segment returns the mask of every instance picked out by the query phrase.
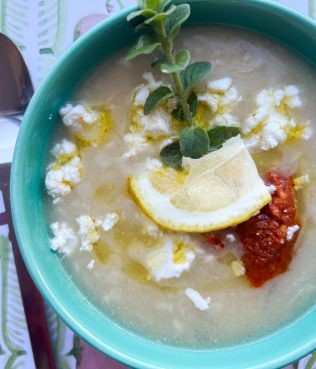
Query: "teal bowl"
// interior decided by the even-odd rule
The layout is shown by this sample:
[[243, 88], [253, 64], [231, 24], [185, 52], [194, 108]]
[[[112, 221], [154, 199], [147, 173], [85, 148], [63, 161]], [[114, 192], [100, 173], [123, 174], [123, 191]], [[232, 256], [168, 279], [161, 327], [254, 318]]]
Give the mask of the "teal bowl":
[[[135, 36], [131, 26], [125, 20], [130, 8], [106, 20], [78, 40], [74, 44], [63, 56], [35, 94], [25, 114], [15, 149], [11, 178], [11, 199], [15, 230], [24, 259], [34, 281], [44, 297], [68, 325], [86, 341], [102, 352], [134, 368], [151, 369], [228, 369], [250, 369], [278, 368], [298, 359], [316, 348], [316, 306], [285, 328], [259, 340], [243, 345], [214, 350], [189, 350], [157, 343], [134, 333], [119, 325], [94, 307], [61, 264], [58, 256], [50, 251], [48, 227], [44, 201], [44, 181], [46, 152], [50, 149], [53, 133], [58, 120], [58, 110], [72, 95], [74, 91], [89, 74], [110, 55], [133, 41]], [[191, 0], [192, 12], [189, 25], [203, 25], [222, 24], [252, 30], [274, 39], [286, 45], [311, 63], [316, 63], [316, 24], [311, 20], [270, 0]]]

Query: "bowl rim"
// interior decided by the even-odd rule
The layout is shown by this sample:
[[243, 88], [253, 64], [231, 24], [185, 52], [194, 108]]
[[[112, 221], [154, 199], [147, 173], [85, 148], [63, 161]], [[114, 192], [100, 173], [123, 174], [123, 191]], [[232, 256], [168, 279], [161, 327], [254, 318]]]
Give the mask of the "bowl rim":
[[[27, 120], [31, 119], [32, 113], [36, 108], [37, 101], [51, 83], [58, 69], [71, 58], [75, 51], [87, 44], [97, 36], [103, 34], [106, 30], [111, 28], [125, 20], [127, 15], [137, 7], [133, 6], [120, 11], [116, 14], [108, 17], [90, 30], [74, 42], [70, 48], [62, 55], [36, 91], [25, 114], [15, 147], [13, 160], [11, 170], [10, 196], [13, 221], [15, 231], [19, 246], [25, 263], [33, 280], [43, 296], [50, 304], [66, 324], [76, 333], [96, 349], [129, 366], [141, 369], [164, 369], [160, 366], [147, 363], [139, 357], [126, 355], [124, 352], [108, 343], [100, 340], [94, 336], [72, 315], [69, 312], [61, 302], [57, 300], [49, 285], [45, 281], [36, 266], [28, 256], [24, 247], [24, 237], [22, 227], [19, 226], [19, 215], [21, 191], [18, 181], [14, 181], [22, 171], [22, 166], [19, 159], [25, 149], [24, 140], [27, 130], [26, 124]], [[284, 366], [304, 356], [316, 348], [316, 333], [314, 338], [287, 354], [262, 364], [256, 363], [251, 369], [276, 368]], [[242, 0], [245, 5], [257, 5], [263, 8], [276, 11], [308, 27], [313, 27], [316, 31], [316, 23], [311, 19], [305, 16], [297, 11], [275, 2], [264, 0]], [[206, 2], [209, 0], [188, 0], [189, 3]], [[237, 0], [224, 0], [228, 3], [235, 3]], [[157, 345], [153, 341], [152, 345]], [[196, 350], [197, 353], [201, 352]]]

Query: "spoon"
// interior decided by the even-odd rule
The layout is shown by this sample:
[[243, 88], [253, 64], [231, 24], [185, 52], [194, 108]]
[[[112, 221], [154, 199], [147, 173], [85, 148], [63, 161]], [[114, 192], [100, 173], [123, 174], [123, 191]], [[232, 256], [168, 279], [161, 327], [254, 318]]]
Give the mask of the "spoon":
[[0, 163], [12, 162], [13, 151], [21, 119], [20, 114], [23, 114], [34, 92], [32, 82], [26, 65], [23, 58], [18, 49], [10, 39], [0, 32], [0, 48], [1, 52], [0, 57], [0, 138]]
[[13, 42], [8, 37], [1, 33], [0, 34], [0, 48], [1, 52], [0, 61], [0, 116], [10, 116], [20, 114], [24, 112], [34, 92], [32, 82], [29, 74], [28, 69], [20, 52]]
[[29, 274], [23, 260], [15, 237], [10, 209], [9, 181], [10, 173], [10, 163], [12, 159], [13, 150], [18, 131], [18, 126], [22, 119], [18, 116], [23, 114], [34, 92], [32, 82], [27, 67], [19, 50], [9, 38], [0, 33], [0, 48], [1, 52], [0, 57], [0, 188], [3, 194], [6, 212], [5, 215], [5, 220], [9, 227], [9, 237], [11, 241], [26, 318], [36, 369], [54, 369], [56, 368], [47, 325], [43, 300]]

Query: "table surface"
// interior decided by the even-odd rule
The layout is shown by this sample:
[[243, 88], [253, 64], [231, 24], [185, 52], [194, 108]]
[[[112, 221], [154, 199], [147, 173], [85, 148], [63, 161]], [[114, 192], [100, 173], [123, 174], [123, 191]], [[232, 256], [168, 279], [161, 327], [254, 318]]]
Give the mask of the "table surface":
[[[69, 0], [0, 0], [0, 31], [6, 34], [18, 45], [24, 56], [30, 71], [35, 89], [64, 51], [79, 37], [97, 23], [126, 7], [134, 4], [134, 0], [91, 0], [87, 1]], [[17, 368], [31, 369], [35, 368], [23, 309], [18, 284], [11, 245], [8, 239], [8, 227], [4, 216], [5, 212], [2, 195], [0, 190], [0, 303], [1, 308], [0, 321], [0, 368], [12, 369]], [[56, 315], [50, 307], [46, 304], [46, 310], [51, 339], [53, 344], [58, 369], [122, 369], [127, 367], [113, 361], [104, 355], [96, 351], [84, 342], [69, 329]], [[279, 0], [278, 2], [294, 9], [312, 18], [316, 18], [316, 0]], [[285, 368], [288, 369], [316, 369], [316, 352]]]

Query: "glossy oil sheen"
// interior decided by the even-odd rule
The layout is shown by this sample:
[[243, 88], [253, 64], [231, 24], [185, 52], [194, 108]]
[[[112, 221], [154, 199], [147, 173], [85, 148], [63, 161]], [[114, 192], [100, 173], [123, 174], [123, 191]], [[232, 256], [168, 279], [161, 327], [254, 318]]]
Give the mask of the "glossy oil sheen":
[[[67, 324], [87, 341], [101, 351], [135, 368], [188, 369], [213, 368], [252, 369], [281, 367], [316, 348], [316, 308], [312, 310], [293, 325], [262, 340], [243, 346], [236, 346], [219, 350], [189, 350], [155, 343], [143, 337], [138, 336], [120, 327], [93, 307], [83, 295], [62, 266], [57, 255], [50, 252], [48, 244], [48, 228], [44, 206], [44, 191], [43, 184], [46, 154], [49, 149], [60, 106], [72, 96], [75, 89], [91, 71], [103, 62], [105, 58], [134, 40], [133, 28], [124, 20], [130, 9], [115, 16], [111, 17], [78, 40], [65, 54], [37, 91], [28, 108], [18, 138], [12, 170], [11, 199], [15, 228], [23, 256], [35, 282], [45, 297]], [[210, 0], [208, 1], [191, 1], [192, 13], [189, 24], [225, 24], [253, 30], [266, 35], [286, 44], [315, 65], [316, 59], [316, 27], [314, 22], [290, 10], [270, 1], [248, 0]]]

